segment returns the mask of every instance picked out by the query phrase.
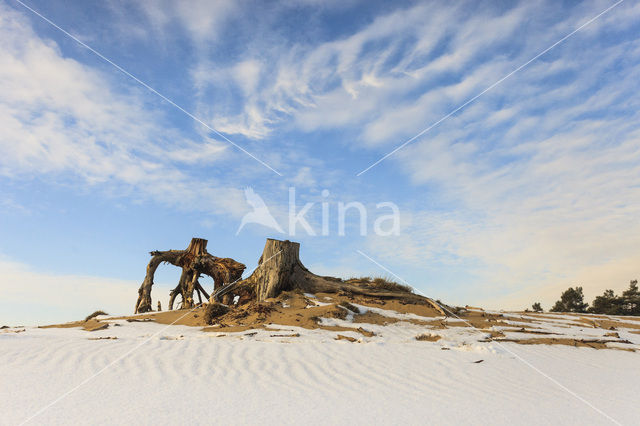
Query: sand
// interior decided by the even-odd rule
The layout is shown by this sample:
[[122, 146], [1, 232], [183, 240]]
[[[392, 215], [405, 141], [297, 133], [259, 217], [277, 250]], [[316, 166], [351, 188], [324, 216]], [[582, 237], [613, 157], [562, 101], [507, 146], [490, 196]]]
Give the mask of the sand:
[[[226, 314], [216, 318], [214, 324], [205, 324], [203, 306], [190, 311], [178, 310], [119, 317], [112, 317], [108, 320], [99, 317], [84, 321], [46, 326], [42, 328], [61, 328], [80, 327], [87, 331], [98, 331], [109, 327], [109, 321], [145, 322], [150, 321], [158, 323], [202, 327], [203, 332], [236, 333], [256, 329], [265, 329], [276, 331], [290, 327], [297, 327], [338, 332], [350, 331], [369, 337], [376, 334], [366, 329], [367, 325], [384, 326], [401, 323], [407, 323], [435, 330], [444, 330], [460, 327], [478, 330], [477, 341], [510, 342], [527, 345], [534, 344], [563, 345], [592, 348], [634, 351], [638, 349], [633, 341], [610, 332], [622, 327], [628, 334], [635, 334], [640, 328], [636, 318], [599, 315], [516, 312], [507, 313], [487, 311], [476, 307], [450, 308], [455, 316], [443, 317], [429, 304], [412, 301], [387, 300], [355, 295], [338, 295], [329, 293], [307, 294], [300, 292], [286, 292], [276, 298], [260, 303], [253, 302], [236, 307]], [[437, 341], [440, 335], [434, 334]]]
[[637, 385], [640, 381], [638, 319], [581, 315], [493, 312], [471, 309], [458, 311], [463, 320], [438, 316], [426, 306], [378, 303], [359, 299], [350, 300], [350, 309], [340, 306], [345, 300], [324, 295], [290, 294], [261, 306], [247, 306], [246, 312], [221, 318], [222, 324], [204, 327], [201, 309], [155, 313], [125, 317], [105, 317], [45, 328], [27, 327], [0, 329], [0, 424], [96, 424], [240, 423], [257, 424], [489, 424], [611, 424], [611, 419], [626, 425], [637, 421]]

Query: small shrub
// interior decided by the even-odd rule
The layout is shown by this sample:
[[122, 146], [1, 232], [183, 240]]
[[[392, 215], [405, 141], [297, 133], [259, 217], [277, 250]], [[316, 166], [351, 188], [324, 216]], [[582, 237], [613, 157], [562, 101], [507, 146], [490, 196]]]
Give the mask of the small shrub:
[[209, 325], [213, 324], [215, 318], [217, 318], [227, 313], [230, 309], [226, 306], [218, 303], [210, 303], [206, 305], [205, 311], [203, 317], [204, 322]]
[[108, 315], [107, 313], [101, 310], [97, 310], [86, 317], [84, 321], [86, 322], [87, 321], [100, 315]]

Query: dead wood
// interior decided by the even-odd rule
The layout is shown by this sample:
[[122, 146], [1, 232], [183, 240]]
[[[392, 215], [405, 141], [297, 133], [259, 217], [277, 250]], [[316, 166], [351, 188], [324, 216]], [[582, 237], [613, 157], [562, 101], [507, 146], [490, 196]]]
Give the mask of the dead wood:
[[174, 301], [179, 294], [182, 298], [181, 308], [192, 308], [194, 304], [193, 294], [196, 289], [207, 297], [208, 295], [197, 279], [202, 275], [210, 276], [214, 282], [214, 289], [220, 288], [226, 283], [230, 283], [240, 278], [246, 266], [230, 258], [217, 258], [206, 251], [207, 240], [193, 237], [187, 249], [183, 250], [154, 251], [150, 252], [152, 257], [147, 267], [146, 275], [138, 291], [138, 297], [134, 313], [142, 313], [151, 311], [151, 291], [154, 281], [154, 274], [160, 264], [164, 262], [182, 268], [182, 273], [178, 285], [170, 294], [169, 309], [173, 309]]
[[400, 299], [409, 303], [426, 303], [438, 310], [441, 315], [446, 316], [444, 310], [434, 301], [426, 297], [403, 290], [394, 291], [381, 288], [371, 288], [346, 282], [338, 278], [321, 276], [312, 273], [302, 264], [299, 258], [300, 244], [296, 242], [267, 239], [262, 255], [259, 260], [259, 265], [248, 278], [218, 290], [213, 293], [210, 299], [213, 302], [219, 302], [223, 295], [233, 294], [240, 288], [248, 286], [254, 288], [257, 301], [261, 301], [278, 296], [281, 292], [294, 290], [298, 289], [310, 293], [335, 293], [342, 292], [379, 298]]

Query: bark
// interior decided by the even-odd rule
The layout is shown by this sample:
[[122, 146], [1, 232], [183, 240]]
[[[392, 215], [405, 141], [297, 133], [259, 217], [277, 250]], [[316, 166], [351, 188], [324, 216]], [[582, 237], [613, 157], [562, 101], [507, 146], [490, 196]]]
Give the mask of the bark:
[[297, 289], [312, 293], [325, 292], [331, 293], [344, 292], [374, 297], [389, 298], [397, 298], [409, 301], [420, 301], [428, 303], [445, 316], [447, 315], [436, 302], [426, 297], [403, 291], [392, 291], [368, 288], [347, 283], [338, 278], [320, 276], [312, 273], [301, 263], [299, 256], [300, 244], [296, 242], [267, 239], [258, 267], [246, 280], [239, 281], [217, 291], [212, 294], [211, 301], [219, 301], [222, 296], [230, 295], [238, 288], [249, 285], [254, 287], [257, 300], [263, 301], [269, 298], [276, 297], [282, 292]]
[[163, 262], [182, 268], [182, 273], [178, 286], [170, 292], [169, 310], [173, 309], [173, 304], [178, 294], [182, 296], [182, 308], [190, 308], [194, 306], [193, 295], [194, 290], [202, 291], [208, 299], [208, 295], [197, 279], [202, 275], [208, 275], [214, 279], [214, 288], [220, 288], [225, 284], [239, 279], [246, 266], [230, 258], [219, 258], [211, 255], [206, 251], [207, 239], [193, 238], [186, 250], [154, 251], [150, 253], [152, 257], [147, 267], [147, 272], [138, 292], [139, 296], [135, 308], [135, 313], [141, 313], [151, 311], [151, 292], [155, 272], [158, 266]]
[[151, 310], [151, 292], [155, 271], [162, 262], [166, 262], [178, 266], [178, 259], [183, 252], [182, 250], [170, 250], [165, 252], [156, 251], [150, 252], [152, 258], [147, 267], [146, 275], [138, 291], [139, 295], [135, 308], [135, 313], [142, 312], [147, 312]]
[[209, 295], [199, 282], [197, 282], [197, 287], [200, 292], [204, 295], [205, 299], [207, 299], [208, 300], [210, 296]]

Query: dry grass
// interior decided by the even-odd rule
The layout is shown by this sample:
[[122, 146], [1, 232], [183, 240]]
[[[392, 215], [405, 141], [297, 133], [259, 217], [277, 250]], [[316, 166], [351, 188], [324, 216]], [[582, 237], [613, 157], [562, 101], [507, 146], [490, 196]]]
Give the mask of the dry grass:
[[266, 302], [256, 302], [249, 307], [249, 312], [258, 314], [257, 320], [261, 322], [266, 320], [268, 315], [275, 310], [275, 308], [272, 303]]
[[108, 315], [107, 313], [101, 310], [97, 310], [86, 317], [84, 321], [86, 322], [87, 321], [100, 315]]
[[338, 333], [335, 339], [336, 340], [346, 340], [353, 343], [357, 342], [357, 339], [356, 339], [352, 337], [339, 334]]
[[270, 313], [275, 310], [275, 307], [270, 303], [261, 302], [257, 302], [248, 308], [250, 312], [254, 312], [258, 314], [266, 315]]
[[339, 305], [352, 312], [356, 314], [360, 314], [360, 309], [357, 307], [346, 301], [344, 301], [339, 304]]
[[203, 317], [204, 322], [209, 325], [213, 324], [215, 318], [219, 317], [227, 313], [230, 309], [226, 306], [218, 303], [210, 303], [206, 305], [205, 311]]
[[360, 277], [358, 278], [352, 278], [345, 281], [347, 283], [372, 290], [396, 292], [412, 293], [414, 291], [410, 286], [402, 284], [385, 277]]
[[344, 320], [347, 318], [348, 312], [343, 309], [339, 309], [341, 308], [334, 307], [334, 308], [324, 313], [322, 316], [326, 318], [332, 318]]
[[420, 334], [415, 337], [416, 340], [421, 341], [429, 341], [433, 342], [437, 341], [441, 339], [441, 336], [437, 335], [427, 334]]

